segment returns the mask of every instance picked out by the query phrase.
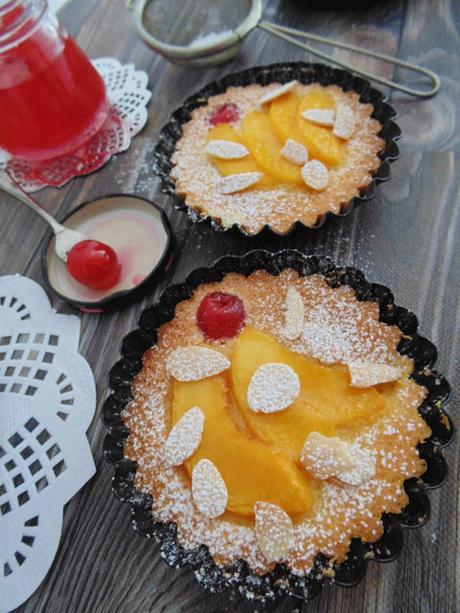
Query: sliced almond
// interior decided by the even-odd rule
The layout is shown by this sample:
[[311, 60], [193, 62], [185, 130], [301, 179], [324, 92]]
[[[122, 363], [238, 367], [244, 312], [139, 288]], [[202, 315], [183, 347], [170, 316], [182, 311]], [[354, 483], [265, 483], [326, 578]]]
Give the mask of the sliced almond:
[[299, 166], [303, 166], [308, 160], [308, 151], [304, 145], [292, 139], [287, 139], [281, 151], [281, 155], [287, 160], [292, 163]]
[[304, 165], [301, 170], [302, 179], [307, 186], [317, 191], [325, 190], [329, 182], [329, 172], [326, 166], [318, 160], [311, 160]]
[[232, 194], [243, 190], [257, 183], [263, 176], [261, 172], [249, 172], [245, 173], [240, 173], [226, 176], [219, 179], [217, 186], [218, 191], [223, 194]]
[[291, 91], [295, 88], [297, 81], [291, 81], [275, 89], [273, 89], [266, 94], [260, 98], [259, 103], [262, 105], [272, 101], [277, 98]]
[[246, 157], [249, 153], [248, 149], [243, 145], [237, 142], [222, 140], [212, 140], [207, 143], [206, 151], [208, 154], [221, 159], [238, 159]]
[[203, 411], [198, 407], [192, 407], [185, 413], [182, 416], [172, 428], [165, 443], [164, 450], [165, 462], [167, 466], [179, 466], [197, 450], [201, 441], [205, 418]]
[[302, 117], [307, 120], [313, 123], [325, 126], [334, 126], [335, 111], [328, 109], [308, 109], [302, 112]]
[[220, 473], [213, 463], [207, 459], [201, 459], [195, 466], [192, 472], [192, 497], [195, 504], [202, 515], [209, 518], [214, 518], [218, 517], [224, 513], [228, 500], [228, 493], [226, 485]]
[[221, 353], [212, 349], [198, 346], [189, 346], [187, 347], [179, 347], [168, 355], [166, 362], [166, 368], [170, 375], [179, 381], [197, 381], [217, 374], [229, 368], [230, 364], [229, 360]]
[[286, 296], [285, 307], [285, 322], [283, 332], [284, 336], [289, 340], [295, 340], [302, 334], [303, 329], [305, 310], [302, 298], [298, 291], [292, 287], [288, 287]]
[[348, 454], [350, 455], [352, 463], [352, 467], [342, 472], [337, 473], [336, 477], [341, 481], [349, 485], [358, 486], [375, 477], [376, 473], [376, 460], [369, 452], [358, 447], [360, 446], [348, 444]]
[[300, 384], [298, 376], [290, 366], [280, 363], [266, 363], [258, 368], [252, 377], [247, 392], [247, 399], [250, 409], [256, 412], [269, 413], [277, 412], [285, 409], [293, 403], [300, 393]]
[[377, 364], [369, 362], [357, 361], [348, 364], [348, 368], [350, 373], [352, 386], [362, 388], [364, 388], [379, 384], [396, 381], [401, 377], [401, 370], [393, 366], [385, 364]]
[[342, 139], [347, 140], [352, 137], [355, 127], [355, 114], [349, 106], [341, 104], [338, 108], [335, 117], [333, 130], [333, 134], [338, 137]]
[[317, 432], [311, 432], [306, 438], [300, 457], [302, 465], [315, 479], [323, 480], [328, 479], [342, 472], [352, 468], [353, 464], [351, 456], [348, 451], [347, 443], [343, 442], [337, 437], [327, 437], [322, 435]]
[[276, 505], [264, 502], [258, 502], [254, 505], [255, 519], [255, 532], [258, 545], [268, 562], [277, 562], [284, 559], [294, 544], [294, 531], [292, 522], [290, 517], [283, 509]]

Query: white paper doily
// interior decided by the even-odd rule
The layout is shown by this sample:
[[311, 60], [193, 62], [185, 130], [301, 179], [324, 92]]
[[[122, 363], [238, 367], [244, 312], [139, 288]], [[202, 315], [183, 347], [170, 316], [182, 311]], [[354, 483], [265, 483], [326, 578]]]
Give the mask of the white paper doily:
[[[60, 187], [72, 178], [92, 172], [104, 165], [112, 156], [128, 149], [132, 139], [144, 126], [147, 120], [147, 105], [152, 95], [148, 88], [148, 75], [143, 71], [136, 70], [133, 64], [122, 65], [119, 61], [113, 58], [100, 58], [93, 61], [95, 67], [101, 75], [105, 83], [108, 96], [112, 109], [104, 125], [89, 141], [71, 153], [49, 160], [37, 162], [30, 162], [13, 158], [8, 160], [3, 160], [3, 166], [22, 189], [30, 193], [48, 186]], [[0, 170], [2, 167], [2, 162], [0, 158]]]
[[95, 472], [95, 466], [87, 438], [85, 434], [94, 415], [96, 400], [94, 379], [89, 365], [78, 352], [80, 324], [78, 316], [57, 314], [52, 308], [43, 289], [30, 279], [16, 275], [0, 277], [0, 612], [4, 613], [17, 607], [31, 595], [43, 580], [53, 561], [61, 535], [63, 507]]

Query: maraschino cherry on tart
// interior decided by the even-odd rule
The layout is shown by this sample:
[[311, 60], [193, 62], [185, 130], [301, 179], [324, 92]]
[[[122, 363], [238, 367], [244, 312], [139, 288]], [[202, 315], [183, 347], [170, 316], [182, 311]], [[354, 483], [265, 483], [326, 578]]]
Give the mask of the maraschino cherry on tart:
[[215, 340], [234, 337], [243, 327], [246, 315], [244, 305], [242, 301], [238, 296], [223, 292], [213, 292], [204, 297], [197, 311], [197, 324], [205, 336], [210, 339]]
[[235, 123], [240, 117], [240, 113], [238, 108], [236, 104], [232, 103], [228, 103], [218, 107], [218, 108], [213, 111], [209, 117], [209, 123], [214, 126], [221, 124], [226, 124]]

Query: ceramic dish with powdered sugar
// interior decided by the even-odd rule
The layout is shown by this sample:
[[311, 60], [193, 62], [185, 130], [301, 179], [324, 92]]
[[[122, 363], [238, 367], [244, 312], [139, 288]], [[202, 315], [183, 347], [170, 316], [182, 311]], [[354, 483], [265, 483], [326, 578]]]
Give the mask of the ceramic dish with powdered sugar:
[[[376, 556], [386, 532], [385, 516], [404, 513], [411, 501], [407, 484], [427, 474], [429, 455], [418, 452], [434, 435], [419, 408], [433, 399], [429, 385], [417, 382], [418, 358], [401, 353], [403, 329], [382, 320], [382, 305], [374, 298], [365, 301], [332, 267], [325, 274], [306, 257], [284, 251], [286, 262], [274, 275], [267, 262], [262, 266], [224, 266], [225, 273], [210, 272], [201, 284], [193, 280], [176, 295], [165, 318], [146, 311], [142, 319], [144, 341], [150, 324], [155, 331], [155, 344], [144, 353], [140, 370], [131, 384], [131, 398], [121, 415], [129, 433], [123, 453], [126, 461], [136, 467], [130, 487], [148, 496], [145, 509], [155, 526], [174, 526], [174, 543], [189, 562], [204, 546], [209, 560], [196, 573], [205, 586], [217, 572], [223, 574], [222, 584], [236, 585], [245, 596], [264, 599], [278, 593], [295, 593], [294, 583], [303, 581], [304, 597], [311, 597], [306, 586], [312, 577], [332, 575], [347, 563], [355, 540], [368, 544], [367, 557]], [[429, 422], [438, 439], [447, 442], [451, 433], [448, 419], [443, 412]], [[370, 296], [370, 287], [357, 277]], [[448, 385], [436, 374], [439, 385]], [[241, 576], [241, 560], [247, 571]]]

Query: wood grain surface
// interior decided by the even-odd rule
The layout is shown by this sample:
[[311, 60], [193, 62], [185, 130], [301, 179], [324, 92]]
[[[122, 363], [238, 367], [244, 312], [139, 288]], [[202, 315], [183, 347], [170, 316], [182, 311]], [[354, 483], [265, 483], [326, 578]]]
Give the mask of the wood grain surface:
[[[392, 288], [398, 303], [413, 310], [419, 317], [422, 333], [432, 339], [439, 348], [439, 367], [454, 387], [449, 412], [457, 423], [458, 402], [460, 327], [460, 271], [458, 248], [460, 241], [459, 115], [460, 65], [460, 3], [456, 0], [383, 1], [356, 12], [318, 12], [309, 10], [307, 1], [271, 0], [265, 3], [265, 18], [359, 44], [426, 64], [440, 73], [443, 81], [441, 93], [432, 100], [420, 101], [397, 95], [391, 97], [401, 114], [400, 123], [404, 131], [401, 160], [393, 165], [393, 179], [378, 190], [378, 195], [347, 218], [331, 220], [320, 230], [299, 232], [287, 239], [262, 236], [247, 240], [236, 233], [216, 234], [206, 224], [192, 225], [185, 213], [172, 211], [167, 198], [160, 194], [152, 169], [152, 154], [158, 132], [172, 110], [193, 91], [225, 73], [258, 64], [312, 57], [260, 31], [249, 35], [239, 56], [223, 67], [204, 70], [174, 66], [153, 53], [137, 38], [131, 17], [122, 0], [72, 0], [61, 12], [61, 20], [91, 57], [114, 56], [148, 72], [153, 96], [149, 109], [149, 122], [130, 148], [93, 175], [71, 181], [63, 189], [46, 189], [36, 195], [47, 210], [60, 217], [84, 200], [115, 191], [134, 192], [155, 200], [165, 208], [178, 239], [179, 249], [174, 267], [146, 299], [111, 315], [82, 315], [81, 351], [94, 370], [99, 400], [97, 415], [88, 432], [97, 467], [96, 476], [67, 504], [61, 543], [54, 564], [40, 588], [18, 611], [30, 613], [83, 612], [87, 613], [252, 611], [252, 607], [239, 600], [230, 600], [226, 594], [208, 595], [196, 582], [191, 572], [171, 569], [160, 559], [156, 545], [137, 536], [131, 528], [129, 509], [111, 495], [111, 471], [102, 458], [103, 427], [99, 411], [107, 392], [107, 372], [118, 357], [119, 340], [135, 326], [141, 308], [154, 300], [165, 286], [182, 279], [195, 267], [212, 263], [220, 254], [240, 254], [259, 247], [275, 250], [292, 246], [307, 253], [328, 254], [338, 263], [359, 266], [371, 282], [380, 282]], [[444, 452], [451, 470], [447, 484], [431, 494], [432, 516], [425, 528], [405, 532], [403, 553], [395, 562], [385, 565], [370, 563], [365, 581], [351, 590], [328, 585], [317, 600], [297, 608], [305, 612], [436, 613], [460, 611], [460, 563], [458, 551], [458, 482], [459, 438]], [[21, 273], [43, 283], [39, 254], [46, 234], [42, 220], [4, 196], [0, 200], [0, 274]], [[393, 74], [391, 67], [341, 54], [386, 76]], [[60, 312], [73, 312], [72, 308], [53, 297], [53, 304]], [[281, 604], [276, 611], [291, 611], [291, 605]]]

